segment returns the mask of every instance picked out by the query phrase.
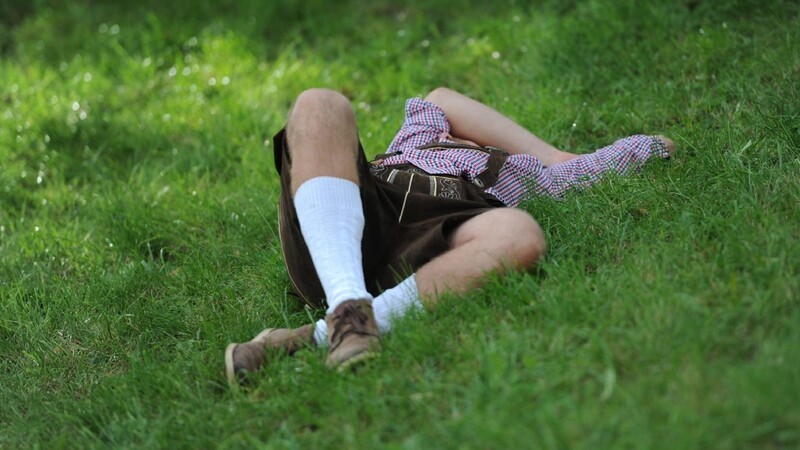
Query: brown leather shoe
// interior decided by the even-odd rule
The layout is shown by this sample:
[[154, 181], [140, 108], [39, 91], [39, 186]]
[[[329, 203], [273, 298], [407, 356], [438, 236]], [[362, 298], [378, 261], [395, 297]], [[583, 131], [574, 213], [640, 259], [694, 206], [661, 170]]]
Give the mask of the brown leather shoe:
[[328, 334], [329, 350], [326, 362], [327, 368], [336, 368], [340, 371], [368, 358], [377, 356], [381, 349], [379, 338], [379, 334], [373, 312], [371, 302], [367, 300], [351, 300], [344, 302], [337, 306], [333, 313], [326, 316], [326, 321]]
[[263, 331], [250, 341], [246, 343], [233, 343], [228, 345], [225, 352], [226, 375], [230, 383], [242, 382], [245, 373], [255, 371], [267, 363], [269, 356], [277, 354], [286, 354], [291, 355], [304, 346], [313, 344], [313, 323], [295, 329], [281, 328], [271, 328]]

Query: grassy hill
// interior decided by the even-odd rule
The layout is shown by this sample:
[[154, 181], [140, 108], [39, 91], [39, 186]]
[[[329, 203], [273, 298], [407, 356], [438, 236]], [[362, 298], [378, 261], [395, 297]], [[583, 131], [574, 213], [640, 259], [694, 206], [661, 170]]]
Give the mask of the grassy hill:
[[[0, 7], [0, 447], [241, 448], [797, 448], [800, 444], [800, 57], [800, 5], [792, 0], [582, 1], [279, 1], [71, 2], [11, 0]], [[369, 154], [382, 153], [401, 123], [405, 99], [445, 85], [490, 104], [564, 150], [585, 153], [632, 133], [667, 134], [680, 148], [670, 162], [649, 164], [640, 176], [612, 180], [561, 201], [534, 198], [524, 206], [545, 228], [550, 249], [538, 272], [497, 279], [470, 295], [448, 298], [434, 311], [406, 319], [384, 340], [382, 357], [356, 373], [336, 374], [324, 369], [324, 350], [311, 349], [278, 361], [258, 374], [250, 390], [230, 390], [223, 379], [222, 354], [227, 342], [245, 340], [267, 326], [298, 326], [324, 314], [304, 307], [291, 293], [277, 238], [278, 181], [272, 163], [270, 136], [281, 128], [292, 100], [304, 88], [323, 85], [346, 93], [357, 112], [362, 142]]]

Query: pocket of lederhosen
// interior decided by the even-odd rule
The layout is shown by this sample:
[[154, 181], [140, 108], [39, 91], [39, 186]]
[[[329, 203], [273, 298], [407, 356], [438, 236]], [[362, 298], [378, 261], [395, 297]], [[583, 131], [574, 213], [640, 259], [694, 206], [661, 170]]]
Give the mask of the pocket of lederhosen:
[[386, 182], [397, 186], [411, 192], [452, 199], [467, 199], [466, 188], [467, 182], [462, 178], [444, 175], [432, 175], [410, 164], [399, 164], [390, 166], [374, 165], [370, 168], [372, 175]]

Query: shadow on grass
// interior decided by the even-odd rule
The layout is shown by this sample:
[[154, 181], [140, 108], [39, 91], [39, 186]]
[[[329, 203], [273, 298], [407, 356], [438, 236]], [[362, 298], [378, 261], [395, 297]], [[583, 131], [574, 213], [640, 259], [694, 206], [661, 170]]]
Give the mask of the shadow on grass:
[[[311, 48], [335, 40], [356, 44], [370, 40], [372, 31], [381, 29], [389, 22], [399, 23], [422, 19], [434, 35], [445, 34], [452, 26], [453, 14], [486, 17], [508, 14], [509, 4], [471, 0], [452, 1], [438, 0], [425, 2], [411, 1], [406, 2], [347, 0], [333, 3], [320, 0], [263, 2], [258, 0], [230, 1], [148, 1], [143, 3], [83, 1], [71, 2], [67, 5], [52, 1], [29, 2], [15, 0], [0, 7], [5, 19], [5, 51], [12, 45], [10, 33], [27, 21], [30, 29], [17, 36], [19, 42], [30, 41], [45, 43], [40, 52], [42, 61], [55, 64], [83, 53], [91, 55], [94, 43], [85, 39], [87, 33], [96, 33], [98, 29], [115, 26], [122, 37], [121, 44], [128, 53], [144, 53], [164, 47], [187, 48], [186, 41], [209, 28], [222, 33], [233, 32], [244, 37], [267, 59], [273, 58], [282, 50], [296, 41]], [[539, 2], [555, 6], [558, 11], [567, 12], [576, 2]], [[137, 29], [125, 37], [125, 31]], [[143, 31], [151, 36], [142, 36]]]

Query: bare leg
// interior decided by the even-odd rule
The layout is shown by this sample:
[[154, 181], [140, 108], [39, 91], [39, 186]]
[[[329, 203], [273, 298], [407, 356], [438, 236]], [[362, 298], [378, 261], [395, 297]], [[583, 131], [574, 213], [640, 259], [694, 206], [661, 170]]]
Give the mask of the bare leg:
[[357, 157], [358, 153], [358, 140], [354, 114], [348, 100], [340, 94], [326, 89], [312, 89], [303, 92], [296, 101], [287, 125], [287, 137], [291, 151], [291, 190], [300, 229], [324, 291], [329, 314], [344, 301], [372, 298], [366, 289], [362, 264], [361, 243], [365, 221], [358, 183]]
[[317, 322], [313, 332], [313, 340], [317, 343], [327, 343], [329, 348], [326, 364], [329, 368], [348, 366], [375, 355], [380, 349], [379, 335], [372, 308], [372, 297], [365, 287], [361, 248], [365, 220], [358, 182], [358, 140], [354, 114], [347, 98], [330, 90], [312, 89], [303, 92], [296, 101], [287, 126], [287, 137], [292, 154], [291, 187], [298, 224], [328, 304], [325, 320]]
[[291, 190], [294, 196], [298, 187], [311, 178], [322, 176], [342, 178], [358, 184], [357, 160], [358, 140], [355, 117], [348, 100], [339, 93], [325, 89], [309, 89], [298, 96], [289, 118], [287, 128], [287, 136], [292, 153]]
[[459, 138], [467, 139], [481, 145], [489, 145], [502, 148], [512, 154], [529, 154], [536, 157], [547, 167], [575, 158], [577, 155], [561, 151], [536, 136], [510, 119], [491, 108], [475, 100], [449, 89], [441, 87], [430, 92], [426, 99], [443, 109], [448, 120], [452, 126], [451, 134]]
[[525, 269], [534, 265], [546, 251], [546, 244], [544, 236], [536, 221], [524, 211], [508, 208], [500, 208], [479, 215], [462, 224], [451, 236], [451, 250], [439, 256], [423, 266], [416, 273], [417, 286], [423, 301], [430, 306], [436, 302], [438, 293], [445, 292], [461, 293], [479, 287], [488, 272], [500, 272]]

